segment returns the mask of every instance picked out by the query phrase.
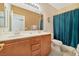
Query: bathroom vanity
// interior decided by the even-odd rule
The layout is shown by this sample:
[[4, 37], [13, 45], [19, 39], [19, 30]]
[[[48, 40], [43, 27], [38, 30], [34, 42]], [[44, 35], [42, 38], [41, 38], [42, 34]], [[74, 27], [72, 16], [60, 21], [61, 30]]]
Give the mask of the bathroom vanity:
[[0, 51], [0, 55], [3, 56], [44, 56], [49, 54], [51, 50], [51, 34], [47, 32], [41, 31], [26, 31], [24, 32], [20, 33], [22, 34], [15, 35], [11, 34], [13, 35], [10, 34], [9, 35], [7, 34], [2, 36], [4, 37], [0, 37], [0, 44], [3, 44], [2, 47], [0, 46], [1, 49], [2, 48]]

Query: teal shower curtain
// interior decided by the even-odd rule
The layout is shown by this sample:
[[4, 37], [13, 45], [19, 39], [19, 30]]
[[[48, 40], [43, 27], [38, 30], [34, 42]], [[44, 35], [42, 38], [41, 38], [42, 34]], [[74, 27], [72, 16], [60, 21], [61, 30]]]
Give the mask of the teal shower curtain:
[[64, 41], [65, 43], [64, 44], [68, 45], [69, 47], [71, 42], [70, 38], [71, 40], [72, 28], [72, 22], [71, 13], [69, 12], [65, 13], [64, 14]]
[[59, 39], [59, 29], [60, 31], [59, 26], [59, 16], [55, 16], [54, 19], [53, 23], [54, 27], [53, 25], [54, 29], [54, 32], [55, 36], [54, 37], [55, 39]]
[[72, 33], [71, 44], [73, 47], [77, 47], [76, 46], [79, 42], [78, 43], [79, 39], [79, 36], [78, 38], [79, 34], [79, 10], [78, 9], [74, 11], [72, 11], [72, 18], [73, 22], [72, 26], [73, 24]]
[[63, 44], [74, 47], [76, 48], [78, 43], [79, 43], [79, 36], [78, 38], [79, 34], [79, 9], [76, 9], [62, 14], [57, 15], [53, 17], [53, 23], [54, 27], [53, 25], [54, 29], [54, 38], [63, 42]]

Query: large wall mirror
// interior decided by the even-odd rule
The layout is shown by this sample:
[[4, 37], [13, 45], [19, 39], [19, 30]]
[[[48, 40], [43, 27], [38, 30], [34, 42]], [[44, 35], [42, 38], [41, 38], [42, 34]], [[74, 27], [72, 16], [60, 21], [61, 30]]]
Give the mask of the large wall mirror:
[[[12, 5], [12, 13], [13, 17], [12, 20], [13, 18], [12, 24], [13, 22], [12, 30], [24, 30], [27, 31], [35, 29], [37, 30], [41, 29], [39, 27], [40, 23], [39, 25], [41, 19], [41, 15], [37, 13], [31, 11], [18, 6], [14, 5]], [[18, 23], [15, 24], [13, 23], [16, 21]], [[16, 19], [17, 20], [15, 20], [15, 19]], [[19, 21], [18, 22], [18, 20], [19, 20]], [[17, 24], [17, 27], [16, 25]], [[23, 29], [23, 27], [24, 27], [24, 28]], [[16, 29], [14, 29], [14, 28], [15, 28]]]
[[[41, 20], [43, 20], [43, 18], [41, 17], [41, 14], [39, 14], [32, 11], [23, 8], [24, 8], [17, 6], [13, 4], [9, 4], [10, 3], [2, 4], [0, 3], [0, 34], [1, 32], [13, 32], [13, 31], [30, 31], [30, 30], [42, 30], [42, 28], [41, 27], [42, 27], [43, 24], [42, 23], [44, 23]], [[19, 4], [20, 6], [21, 4]], [[41, 27], [40, 26], [41, 25]], [[41, 28], [41, 29], [40, 28]]]

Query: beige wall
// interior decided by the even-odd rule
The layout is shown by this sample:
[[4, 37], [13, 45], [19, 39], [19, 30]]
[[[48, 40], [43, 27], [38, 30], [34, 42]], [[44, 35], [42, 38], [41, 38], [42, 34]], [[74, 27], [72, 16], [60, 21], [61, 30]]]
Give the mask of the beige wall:
[[79, 3], [72, 3], [74, 4], [70, 4], [62, 8], [58, 9], [57, 8], [58, 12], [57, 11], [56, 15], [59, 14], [72, 10], [77, 9], [75, 8], [79, 8]]
[[[43, 3], [45, 4], [40, 4], [41, 8], [42, 8], [42, 12], [44, 16], [44, 30], [50, 32], [52, 32], [52, 24], [53, 20], [52, 22], [53, 18], [53, 15], [57, 12], [56, 8], [53, 7], [47, 3]], [[48, 21], [48, 17], [50, 17], [50, 24]]]
[[[43, 3], [45, 4], [40, 4], [41, 8], [42, 8], [42, 12], [44, 16], [44, 31], [51, 32], [52, 34], [52, 39], [53, 37], [53, 14], [54, 16], [57, 11], [56, 8], [55, 8], [50, 5], [46, 3], [47, 4]], [[48, 17], [50, 17], [50, 22], [48, 22]]]

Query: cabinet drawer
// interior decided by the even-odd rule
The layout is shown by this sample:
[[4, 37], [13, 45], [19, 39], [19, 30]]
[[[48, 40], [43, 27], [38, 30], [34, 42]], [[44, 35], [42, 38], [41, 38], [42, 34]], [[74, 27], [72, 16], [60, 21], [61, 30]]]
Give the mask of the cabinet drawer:
[[32, 52], [32, 56], [40, 56], [40, 52], [41, 52], [39, 48], [38, 50], [36, 50]]
[[36, 45], [32, 45], [32, 51], [36, 51], [34, 50], [40, 49], [40, 44], [34, 44]]
[[31, 40], [32, 45], [33, 44], [37, 44], [40, 43], [40, 39], [39, 38], [35, 38]]

